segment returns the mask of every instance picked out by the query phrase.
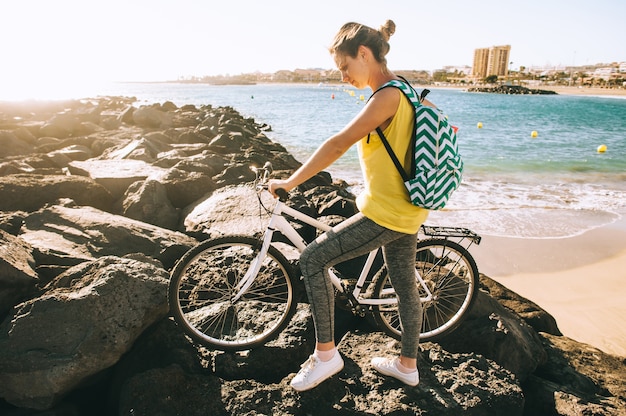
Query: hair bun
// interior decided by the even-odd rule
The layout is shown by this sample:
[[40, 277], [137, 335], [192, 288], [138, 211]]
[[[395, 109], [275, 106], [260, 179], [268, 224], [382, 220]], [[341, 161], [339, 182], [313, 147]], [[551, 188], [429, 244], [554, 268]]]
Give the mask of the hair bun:
[[394, 22], [392, 20], [388, 20], [380, 27], [379, 31], [382, 35], [385, 40], [385, 41], [389, 41], [390, 37], [395, 33], [396, 26]]

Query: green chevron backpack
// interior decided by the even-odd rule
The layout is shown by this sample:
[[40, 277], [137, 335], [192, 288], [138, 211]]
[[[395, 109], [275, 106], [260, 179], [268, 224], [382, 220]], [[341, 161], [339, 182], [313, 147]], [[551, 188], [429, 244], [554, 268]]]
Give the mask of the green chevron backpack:
[[414, 149], [414, 155], [411, 159], [411, 164], [408, 176], [379, 127], [376, 130], [392, 160], [403, 179], [412, 203], [421, 207], [434, 210], [443, 209], [450, 196], [459, 186], [462, 180], [463, 162], [459, 153], [457, 145], [456, 128], [449, 124], [445, 115], [438, 109], [421, 104], [429, 90], [424, 89], [420, 97], [412, 86], [403, 78], [404, 82], [397, 80], [391, 80], [379, 88], [376, 92], [387, 87], [398, 87], [415, 108], [415, 125], [412, 135], [410, 149]]

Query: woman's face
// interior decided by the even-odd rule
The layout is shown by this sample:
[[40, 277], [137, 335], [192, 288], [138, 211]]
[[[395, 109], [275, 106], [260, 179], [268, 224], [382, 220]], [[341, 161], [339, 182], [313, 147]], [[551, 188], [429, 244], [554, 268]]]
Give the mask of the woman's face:
[[368, 76], [369, 71], [365, 62], [363, 55], [359, 54], [354, 58], [337, 52], [334, 56], [335, 63], [342, 76], [342, 81], [350, 84], [359, 89], [366, 88]]

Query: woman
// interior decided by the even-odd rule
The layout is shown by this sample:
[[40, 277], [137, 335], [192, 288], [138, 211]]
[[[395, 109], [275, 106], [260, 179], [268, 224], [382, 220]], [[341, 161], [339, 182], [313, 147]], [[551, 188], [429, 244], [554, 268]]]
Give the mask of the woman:
[[[427, 217], [428, 211], [411, 204], [402, 180], [375, 131], [380, 127], [397, 155], [413, 156], [408, 150], [414, 119], [414, 109], [398, 88], [384, 88], [373, 95], [360, 113], [339, 132], [326, 140], [306, 162], [286, 180], [272, 180], [268, 189], [274, 194], [279, 187], [289, 191], [326, 168], [347, 151], [353, 144], [358, 143], [359, 158], [364, 178], [364, 190], [356, 200], [360, 212], [319, 237], [305, 249], [300, 258], [300, 264], [312, 312], [316, 335], [316, 349], [291, 382], [291, 386], [298, 391], [308, 390], [342, 370], [344, 363], [336, 348], [334, 337], [334, 289], [327, 274], [328, 269], [336, 264], [365, 254], [381, 246], [391, 282], [398, 296], [398, 307], [403, 330], [400, 356], [395, 358], [372, 358], [372, 366], [381, 373], [396, 378], [411, 386], [418, 385], [417, 356], [422, 314], [415, 274], [414, 264], [418, 229]], [[347, 23], [338, 32], [329, 50], [344, 80], [359, 89], [369, 87], [374, 91], [387, 82], [399, 78], [388, 69], [385, 57], [389, 50], [389, 37], [396, 31], [394, 22], [389, 20], [378, 30], [356, 23]]]

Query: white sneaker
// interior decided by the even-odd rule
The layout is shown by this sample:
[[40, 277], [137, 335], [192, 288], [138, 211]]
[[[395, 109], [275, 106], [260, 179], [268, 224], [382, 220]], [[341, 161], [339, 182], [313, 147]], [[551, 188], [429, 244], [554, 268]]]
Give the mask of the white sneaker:
[[376, 357], [371, 360], [371, 365], [379, 372], [385, 375], [393, 377], [397, 379], [410, 386], [414, 386], [418, 385], [419, 381], [419, 374], [417, 369], [413, 372], [409, 373], [405, 373], [400, 371], [397, 366], [398, 358], [388, 358]]
[[342, 370], [344, 366], [344, 362], [339, 352], [336, 352], [332, 359], [329, 361], [323, 362], [316, 355], [311, 355], [307, 361], [301, 365], [301, 369], [292, 380], [290, 384], [296, 391], [303, 391], [311, 389], [315, 387], [325, 380], [336, 374]]

